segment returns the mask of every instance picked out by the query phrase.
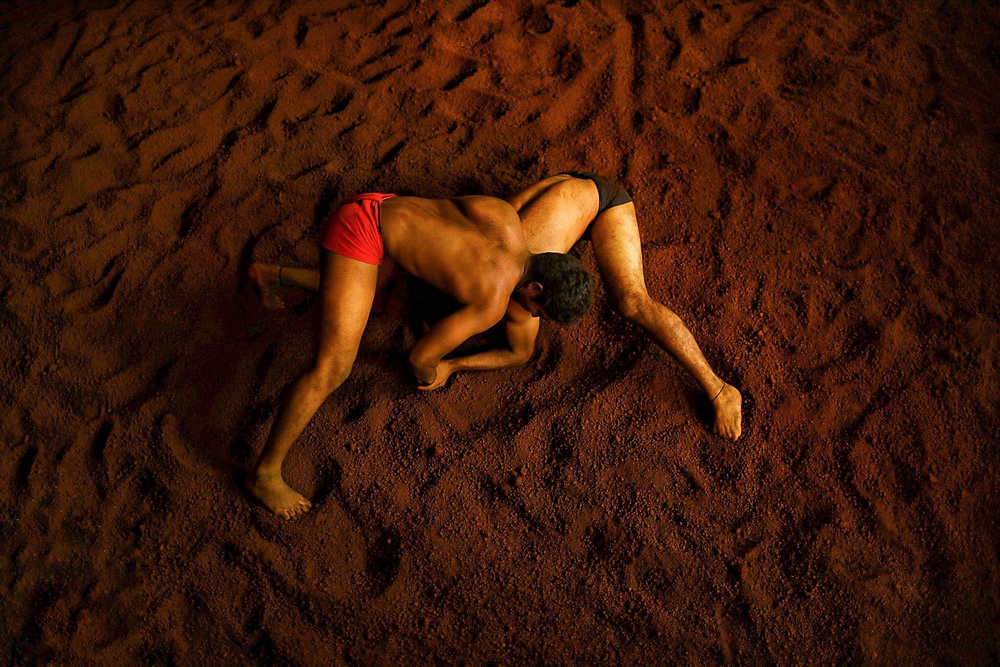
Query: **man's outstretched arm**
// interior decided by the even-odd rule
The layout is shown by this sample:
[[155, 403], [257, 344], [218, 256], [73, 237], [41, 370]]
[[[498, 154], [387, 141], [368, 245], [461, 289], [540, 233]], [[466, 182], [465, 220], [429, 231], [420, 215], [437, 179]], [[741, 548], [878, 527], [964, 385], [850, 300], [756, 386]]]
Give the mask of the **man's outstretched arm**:
[[478, 371], [499, 369], [522, 365], [528, 362], [532, 356], [539, 328], [539, 318], [529, 317], [519, 320], [508, 317], [504, 326], [510, 348], [489, 350], [467, 356], [441, 360], [437, 368], [437, 376], [432, 383], [419, 387], [423, 390], [433, 390], [444, 386], [451, 374], [457, 371], [478, 370]]

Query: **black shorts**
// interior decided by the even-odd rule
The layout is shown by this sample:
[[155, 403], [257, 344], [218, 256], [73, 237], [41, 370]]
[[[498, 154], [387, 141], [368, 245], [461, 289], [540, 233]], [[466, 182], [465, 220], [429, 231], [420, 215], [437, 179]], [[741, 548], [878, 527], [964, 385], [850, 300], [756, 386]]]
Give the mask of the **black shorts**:
[[599, 215], [608, 209], [632, 201], [626, 190], [618, 183], [607, 179], [593, 172], [579, 171], [561, 172], [576, 178], [592, 180], [598, 189], [599, 199], [599, 206], [597, 215]]

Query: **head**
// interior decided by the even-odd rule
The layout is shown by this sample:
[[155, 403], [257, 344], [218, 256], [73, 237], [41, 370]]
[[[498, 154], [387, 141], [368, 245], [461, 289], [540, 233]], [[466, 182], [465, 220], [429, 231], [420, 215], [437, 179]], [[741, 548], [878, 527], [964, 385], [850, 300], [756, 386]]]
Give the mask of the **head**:
[[525, 275], [512, 297], [534, 316], [542, 316], [564, 325], [573, 324], [585, 313], [591, 304], [594, 278], [576, 258], [560, 253], [540, 253], [532, 256]]

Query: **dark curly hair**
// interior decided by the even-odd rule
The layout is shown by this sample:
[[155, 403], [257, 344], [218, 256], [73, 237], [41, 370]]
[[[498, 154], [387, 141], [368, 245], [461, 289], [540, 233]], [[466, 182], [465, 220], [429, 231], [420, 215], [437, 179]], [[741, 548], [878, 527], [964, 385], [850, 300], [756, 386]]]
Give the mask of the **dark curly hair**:
[[588, 309], [592, 301], [594, 278], [576, 258], [560, 253], [547, 252], [535, 255], [531, 258], [526, 276], [527, 281], [540, 283], [544, 289], [537, 300], [548, 316], [559, 324], [568, 325], [575, 323]]

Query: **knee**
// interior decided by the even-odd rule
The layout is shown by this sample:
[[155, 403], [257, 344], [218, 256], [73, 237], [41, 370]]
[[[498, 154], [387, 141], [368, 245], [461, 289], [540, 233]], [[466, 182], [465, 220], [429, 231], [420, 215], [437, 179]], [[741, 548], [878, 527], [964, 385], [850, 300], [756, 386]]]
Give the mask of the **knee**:
[[340, 386], [349, 376], [353, 366], [353, 361], [336, 362], [317, 364], [312, 373], [314, 386], [325, 395], [328, 395]]
[[634, 322], [639, 323], [643, 321], [651, 306], [651, 299], [647, 293], [638, 291], [632, 291], [619, 296], [616, 300], [616, 306], [620, 313], [627, 319]]

